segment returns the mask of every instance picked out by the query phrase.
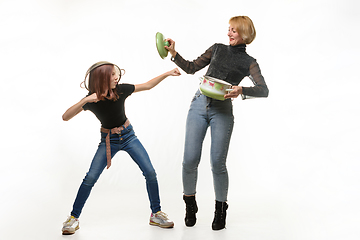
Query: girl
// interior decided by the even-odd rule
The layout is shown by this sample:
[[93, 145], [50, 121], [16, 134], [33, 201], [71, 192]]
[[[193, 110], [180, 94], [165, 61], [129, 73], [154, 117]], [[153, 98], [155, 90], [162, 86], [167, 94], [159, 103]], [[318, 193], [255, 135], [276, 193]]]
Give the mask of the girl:
[[[79, 217], [92, 188], [98, 179], [105, 167], [109, 168], [111, 165], [111, 159], [118, 151], [122, 150], [126, 151], [140, 168], [146, 180], [146, 185], [151, 209], [150, 224], [164, 228], [172, 228], [174, 224], [161, 209], [160, 202], [158, 184], [156, 174], [148, 155], [145, 149], [135, 134], [132, 126], [126, 116], [124, 108], [125, 99], [133, 93], [151, 89], [158, 84], [168, 76], [179, 76], [181, 72], [176, 68], [158, 76], [145, 83], [136, 85], [128, 84], [118, 84], [122, 75], [122, 70], [116, 65], [109, 62], [97, 62], [88, 69], [83, 83], [89, 92], [87, 96], [71, 107], [64, 113], [62, 117], [64, 121], [68, 121], [83, 110], [89, 110], [94, 113], [101, 123], [101, 141], [99, 145], [90, 167], [78, 191], [71, 214], [63, 224], [62, 233], [66, 235], [74, 234], [79, 228]], [[86, 85], [86, 79], [89, 74], [89, 86]]]

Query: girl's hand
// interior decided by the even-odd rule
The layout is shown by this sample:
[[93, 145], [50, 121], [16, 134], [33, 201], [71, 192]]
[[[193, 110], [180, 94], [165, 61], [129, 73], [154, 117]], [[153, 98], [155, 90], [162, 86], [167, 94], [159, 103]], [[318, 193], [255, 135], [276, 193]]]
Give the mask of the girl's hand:
[[97, 94], [95, 93], [92, 94], [82, 99], [77, 103], [72, 106], [64, 113], [62, 117], [64, 121], [68, 121], [69, 120], [81, 112], [84, 109], [82, 108], [86, 103], [93, 102], [98, 102]]
[[164, 73], [154, 78], [149, 81], [142, 84], [137, 84], [136, 83], [134, 92], [138, 92], [151, 89], [160, 83], [161, 81], [170, 76], [177, 76], [181, 75], [180, 71], [176, 68], [172, 70]]
[[176, 68], [168, 72], [169, 74], [169, 76], [180, 76], [181, 74], [179, 70], [177, 69], [179, 68]]
[[224, 97], [225, 99], [230, 98], [237, 98], [241, 93], [242, 95], [242, 87], [240, 86], [232, 86], [233, 91], [231, 91], [227, 94], [224, 95]]
[[95, 103], [99, 101], [97, 97], [97, 95], [98, 94], [94, 93], [90, 95], [85, 98], [86, 100], [86, 102], [95, 102]]
[[167, 49], [169, 51], [173, 58], [174, 57], [175, 57], [177, 52], [175, 50], [175, 41], [171, 40], [173, 39], [168, 38], [168, 39], [165, 40], [169, 42], [169, 46], [164, 46], [166, 50]]

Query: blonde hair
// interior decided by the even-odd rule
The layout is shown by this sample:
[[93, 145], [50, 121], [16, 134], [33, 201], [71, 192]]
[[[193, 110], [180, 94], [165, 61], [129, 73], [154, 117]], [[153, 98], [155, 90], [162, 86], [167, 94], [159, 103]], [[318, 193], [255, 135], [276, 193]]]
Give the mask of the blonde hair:
[[249, 44], [255, 39], [256, 35], [256, 31], [254, 25], [252, 21], [249, 17], [245, 16], [234, 16], [236, 17], [232, 17], [229, 21], [229, 25], [230, 24], [235, 28], [242, 38], [244, 40], [245, 44]]

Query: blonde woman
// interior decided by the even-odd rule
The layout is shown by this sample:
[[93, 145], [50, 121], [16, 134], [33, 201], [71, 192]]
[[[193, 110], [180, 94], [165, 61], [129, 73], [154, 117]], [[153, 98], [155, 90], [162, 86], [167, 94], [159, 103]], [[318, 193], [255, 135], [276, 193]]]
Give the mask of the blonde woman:
[[[209, 66], [205, 75], [225, 81], [231, 84], [233, 91], [225, 95], [226, 100], [224, 101], [213, 99], [204, 95], [198, 90], [192, 100], [187, 118], [185, 143], [183, 163], [183, 183], [184, 199], [186, 206], [185, 224], [190, 227], [195, 225], [198, 208], [195, 198], [196, 190], [198, 165], [200, 161], [203, 141], [208, 127], [211, 129], [211, 153], [210, 158], [213, 176], [213, 180], [215, 195], [215, 215], [212, 224], [212, 230], [219, 230], [225, 228], [226, 218], [228, 187], [228, 174], [226, 164], [227, 155], [234, 122], [233, 109], [231, 98], [237, 98], [240, 94], [249, 96], [262, 97], [268, 97], [268, 89], [260, 70], [257, 61], [246, 53], [246, 47], [254, 40], [256, 33], [252, 20], [246, 16], [237, 16], [230, 19], [228, 33], [229, 41], [229, 45], [219, 44], [218, 43], [213, 45], [194, 61], [186, 61], [175, 49], [175, 42], [171, 39], [167, 39], [170, 45], [165, 47], [171, 54], [171, 60], [188, 74], [193, 74], [203, 68]], [[246, 87], [238, 86], [245, 76], [250, 76], [254, 83], [254, 87]]]

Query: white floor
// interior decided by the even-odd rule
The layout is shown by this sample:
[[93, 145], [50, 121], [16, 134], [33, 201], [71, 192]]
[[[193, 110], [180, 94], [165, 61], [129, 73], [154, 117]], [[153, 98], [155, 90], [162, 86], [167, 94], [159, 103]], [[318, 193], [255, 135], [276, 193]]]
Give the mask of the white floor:
[[[166, 187], [162, 190], [162, 205], [163, 209], [175, 223], [175, 227], [171, 229], [163, 229], [148, 225], [149, 210], [146, 193], [139, 185], [137, 190], [123, 194], [113, 186], [100, 182], [93, 191], [85, 207], [80, 220], [80, 229], [72, 236], [61, 236], [61, 229], [62, 223], [66, 218], [76, 192], [76, 186], [70, 189], [56, 191], [48, 189], [50, 194], [37, 195], [35, 190], [33, 195], [29, 194], [19, 205], [15, 206], [16, 201], [7, 201], [9, 208], [5, 213], [6, 219], [2, 219], [0, 239], [5, 240], [35, 239], [40, 240], [74, 239], [78, 240], [135, 239], [159, 240], [164, 239], [180, 240], [206, 239], [210, 240], [215, 239], [230, 240], [234, 239], [259, 240], [303, 240], [356, 239], [360, 236], [358, 210], [350, 206], [338, 205], [332, 209], [325, 202], [321, 203], [313, 196], [296, 200], [288, 197], [261, 193], [249, 193], [245, 196], [241, 196], [241, 192], [231, 192], [228, 211], [227, 228], [217, 232], [211, 229], [214, 207], [213, 201], [209, 194], [212, 191], [203, 191], [204, 195], [198, 193], [198, 202], [199, 206], [198, 221], [195, 227], [189, 228], [184, 225], [184, 205], [182, 200], [181, 191], [177, 193]], [[27, 191], [31, 192], [31, 188]]]

